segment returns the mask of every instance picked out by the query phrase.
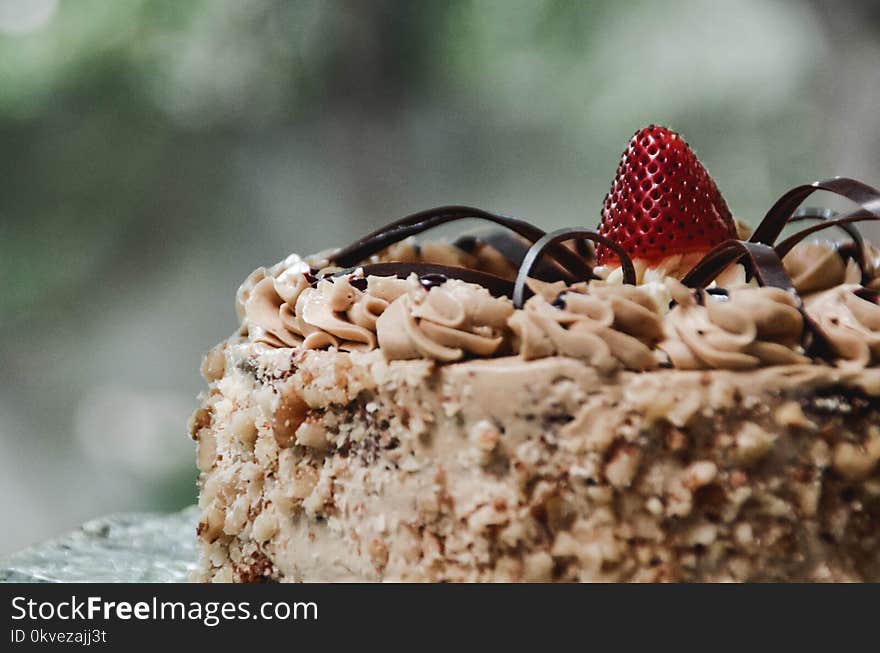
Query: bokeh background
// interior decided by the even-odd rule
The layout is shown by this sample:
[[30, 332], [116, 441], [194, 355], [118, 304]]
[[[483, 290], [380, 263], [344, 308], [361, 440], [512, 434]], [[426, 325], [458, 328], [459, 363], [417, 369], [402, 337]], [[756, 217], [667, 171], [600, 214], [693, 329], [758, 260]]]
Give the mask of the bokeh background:
[[193, 450], [184, 426], [203, 384], [197, 373], [201, 353], [234, 330], [233, 291], [254, 267], [347, 241], [393, 218], [438, 204], [469, 204], [527, 217], [548, 228], [595, 223], [619, 156], [633, 130], [654, 121], [681, 130], [710, 170], [736, 215], [753, 222], [789, 186], [841, 173], [880, 184], [880, 2], [715, 1], [386, 0], [337, 2], [269, 0], [0, 0], [0, 523], [7, 524], [0, 546], [3, 554], [114, 510], [174, 510], [195, 501]]

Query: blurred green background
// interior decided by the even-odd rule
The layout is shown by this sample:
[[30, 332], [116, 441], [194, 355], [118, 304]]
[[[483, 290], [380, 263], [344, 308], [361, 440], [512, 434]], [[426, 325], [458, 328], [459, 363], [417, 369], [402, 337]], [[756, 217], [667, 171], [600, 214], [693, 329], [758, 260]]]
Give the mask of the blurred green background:
[[0, 518], [12, 531], [0, 539], [2, 554], [110, 511], [179, 508], [195, 501], [193, 450], [184, 426], [203, 384], [197, 373], [201, 353], [234, 330], [233, 293], [242, 279], [256, 266], [345, 242], [388, 220], [432, 205], [462, 203], [520, 215], [549, 228], [579, 224], [593, 226], [622, 149], [635, 129], [655, 121], [682, 131], [713, 175], [736, 215], [753, 222], [791, 185], [841, 173], [880, 184], [880, 2], [690, 1], [455, 0], [444, 2], [393, 0], [335, 2], [264, 0], [0, 0]]

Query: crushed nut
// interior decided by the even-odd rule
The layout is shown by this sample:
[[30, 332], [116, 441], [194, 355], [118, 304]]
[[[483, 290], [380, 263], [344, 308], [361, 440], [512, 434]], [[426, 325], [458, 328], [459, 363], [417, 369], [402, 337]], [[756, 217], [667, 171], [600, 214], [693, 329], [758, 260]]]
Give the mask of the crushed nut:
[[327, 448], [328, 443], [324, 429], [317, 423], [313, 421], [304, 421], [296, 431], [296, 444], [318, 450], [323, 450]]
[[255, 541], [260, 542], [264, 542], [269, 540], [276, 534], [279, 529], [279, 525], [277, 516], [274, 510], [265, 509], [253, 520], [252, 531], [252, 535]]
[[220, 344], [211, 349], [203, 358], [200, 371], [203, 378], [209, 383], [215, 382], [224, 376], [225, 372], [225, 344]]
[[282, 395], [273, 417], [272, 426], [278, 447], [286, 448], [294, 445], [297, 430], [304, 420], [309, 410], [309, 406], [296, 391], [292, 390]]
[[193, 440], [199, 440], [199, 435], [202, 430], [211, 426], [213, 418], [213, 414], [210, 408], [203, 407], [196, 410], [190, 418], [188, 428], [190, 435]]
[[620, 447], [614, 454], [608, 463], [605, 468], [605, 475], [609, 483], [614, 487], [618, 489], [628, 487], [634, 479], [639, 467], [641, 456], [641, 452], [639, 448], [633, 445], [626, 444]]
[[752, 465], [758, 462], [766, 456], [772, 448], [777, 436], [769, 433], [759, 426], [751, 422], [746, 422], [739, 431], [736, 436], [736, 455], [739, 462], [745, 465]]
[[552, 580], [554, 564], [553, 558], [546, 551], [539, 551], [527, 556], [524, 561], [523, 570], [523, 577], [526, 582], [546, 582]]
[[241, 411], [234, 414], [229, 424], [229, 428], [232, 434], [237, 440], [248, 448], [252, 448], [258, 433], [253, 413], [250, 411]]
[[713, 481], [716, 477], [718, 472], [717, 466], [712, 461], [696, 461], [687, 467], [684, 472], [683, 484], [689, 489], [693, 490], [707, 485]]
[[832, 463], [833, 468], [848, 481], [860, 481], [866, 479], [872, 472], [880, 459], [880, 437], [874, 436], [865, 445], [861, 447], [849, 442], [840, 442], [834, 447]]
[[684, 450], [687, 446], [688, 442], [687, 435], [679, 429], [673, 427], [666, 431], [665, 442], [666, 446], [670, 451], [675, 452]]
[[197, 467], [202, 472], [207, 472], [211, 470], [216, 462], [217, 454], [217, 448], [216, 437], [214, 433], [208, 430], [200, 436], [197, 447]]
[[808, 419], [804, 413], [800, 404], [794, 401], [787, 401], [778, 407], [774, 413], [774, 418], [777, 424], [784, 427], [794, 427], [814, 430], [816, 427], [815, 423]]
[[369, 544], [369, 556], [374, 567], [381, 572], [387, 564], [389, 557], [389, 553], [387, 545], [381, 539], [373, 538]]
[[488, 453], [494, 450], [500, 439], [501, 433], [495, 424], [487, 420], [483, 420], [476, 423], [472, 428], [470, 434], [471, 441], [478, 450]]
[[291, 484], [291, 494], [294, 499], [302, 500], [309, 496], [314, 489], [318, 481], [318, 471], [309, 466], [296, 468]]

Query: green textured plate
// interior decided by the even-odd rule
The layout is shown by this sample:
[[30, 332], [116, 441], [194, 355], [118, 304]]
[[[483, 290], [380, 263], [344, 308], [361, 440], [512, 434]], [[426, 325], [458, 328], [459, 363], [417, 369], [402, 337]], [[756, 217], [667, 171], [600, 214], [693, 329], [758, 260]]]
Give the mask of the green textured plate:
[[196, 564], [196, 538], [197, 508], [193, 506], [175, 514], [167, 515], [145, 514], [119, 514], [92, 520], [72, 533], [14, 554], [0, 561], [0, 582], [187, 582]]

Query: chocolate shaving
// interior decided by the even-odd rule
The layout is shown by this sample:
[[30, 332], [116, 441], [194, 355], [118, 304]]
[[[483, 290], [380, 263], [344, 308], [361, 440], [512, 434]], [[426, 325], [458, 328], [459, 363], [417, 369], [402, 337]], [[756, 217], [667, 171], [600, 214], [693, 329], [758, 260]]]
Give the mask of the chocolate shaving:
[[[802, 230], [793, 235], [776, 245], [775, 249], [781, 256], [785, 256], [795, 246], [808, 236], [819, 231], [833, 227], [838, 227], [843, 228], [856, 222], [871, 221], [880, 221], [880, 204], [878, 204], [876, 211], [861, 209], [855, 212], [845, 216], [825, 221]], [[863, 254], [864, 254], [863, 242], [860, 233], [856, 242], [859, 246], [858, 248], [862, 254], [859, 266], [863, 266], [864, 260]]]
[[[507, 228], [533, 243], [545, 235], [544, 231], [521, 219], [492, 213], [477, 208], [462, 206], [446, 206], [427, 210], [410, 215], [389, 224], [363, 237], [354, 243], [337, 251], [329, 257], [330, 262], [343, 267], [353, 266], [386, 247], [431, 228], [450, 222], [470, 218], [476, 218], [489, 221]], [[552, 253], [555, 259], [561, 262], [566, 276], [570, 278], [583, 278], [592, 275], [591, 267], [574, 252], [558, 246]]]
[[[564, 228], [547, 234], [535, 242], [528, 251], [521, 265], [515, 282], [513, 294], [513, 300], [515, 308], [522, 308], [526, 298], [527, 288], [526, 282], [536, 261], [545, 253], [549, 254], [555, 258], [557, 250], [566, 248], [550, 248], [558, 243], [574, 239], [588, 240], [605, 246], [614, 251], [620, 261], [623, 274], [623, 280], [625, 284], [635, 285], [637, 279], [633, 262], [627, 253], [618, 245], [595, 231], [582, 228]], [[595, 277], [591, 274], [584, 280]]]
[[426, 281], [422, 285], [429, 288], [442, 284], [445, 280], [454, 279], [483, 286], [495, 297], [511, 297], [513, 292], [513, 284], [509, 280], [487, 273], [462, 267], [423, 263], [388, 262], [364, 265], [337, 272], [332, 275], [334, 277], [345, 276], [361, 270], [364, 277], [374, 276], [395, 277], [403, 279], [407, 278], [412, 274], [416, 274], [420, 279]]
[[755, 277], [761, 286], [772, 286], [781, 288], [794, 293], [794, 287], [779, 257], [772, 247], [763, 244], [730, 239], [711, 249], [682, 279], [683, 284], [690, 287], [699, 288], [707, 286], [725, 269], [733, 263], [740, 262], [744, 264], [749, 274]]
[[[750, 242], [773, 245], [799, 205], [817, 190], [822, 190], [842, 196], [860, 205], [866, 215], [876, 215], [880, 208], [880, 191], [859, 181], [850, 178], [839, 177], [832, 179], [795, 187], [780, 197], [767, 213], [750, 238]], [[829, 220], [824, 224], [830, 224], [834, 221]]]

